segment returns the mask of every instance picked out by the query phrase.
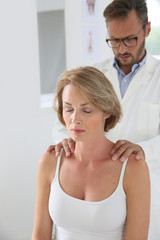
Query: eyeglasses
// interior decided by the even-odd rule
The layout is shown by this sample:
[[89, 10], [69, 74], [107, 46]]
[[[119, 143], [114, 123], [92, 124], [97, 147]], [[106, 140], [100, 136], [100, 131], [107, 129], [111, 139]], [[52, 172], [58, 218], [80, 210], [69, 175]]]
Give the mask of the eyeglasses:
[[140, 31], [139, 35], [132, 38], [128, 38], [118, 39], [114, 38], [116, 39], [106, 39], [106, 41], [109, 47], [114, 48], [119, 48], [122, 41], [123, 43], [126, 47], [132, 47], [137, 45], [137, 42], [146, 25], [148, 23], [146, 23]]

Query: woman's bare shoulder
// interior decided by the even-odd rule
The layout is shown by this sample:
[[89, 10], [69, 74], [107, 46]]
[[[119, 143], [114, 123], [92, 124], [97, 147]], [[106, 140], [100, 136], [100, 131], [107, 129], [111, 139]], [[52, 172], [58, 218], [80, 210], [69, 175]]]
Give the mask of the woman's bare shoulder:
[[145, 160], [136, 160], [133, 154], [128, 160], [124, 177], [124, 185], [126, 189], [134, 186], [139, 187], [137, 186], [141, 187], [141, 184], [149, 184], [149, 171], [148, 166]]
[[56, 154], [55, 150], [50, 151], [52, 152], [46, 152], [40, 157], [39, 164], [46, 165], [50, 164], [53, 165], [51, 164], [55, 165], [54, 164], [57, 160]]
[[55, 172], [57, 164], [57, 158], [56, 153], [53, 149], [53, 151], [44, 153], [40, 158], [38, 165], [38, 171], [41, 175], [42, 177], [42, 175], [49, 179], [49, 181], [52, 181], [54, 177]]
[[129, 157], [127, 165], [127, 168], [130, 173], [130, 174], [134, 174], [135, 172], [138, 173], [138, 172], [142, 173], [142, 171], [144, 172], [148, 172], [148, 166], [145, 160], [141, 159], [142, 160], [136, 160], [134, 155], [133, 155]]

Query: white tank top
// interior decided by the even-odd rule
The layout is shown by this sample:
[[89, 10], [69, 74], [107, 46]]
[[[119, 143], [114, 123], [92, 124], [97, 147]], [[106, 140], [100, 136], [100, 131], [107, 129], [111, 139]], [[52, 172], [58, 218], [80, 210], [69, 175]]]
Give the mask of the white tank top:
[[51, 185], [50, 195], [49, 200], [49, 212], [55, 226], [55, 233], [54, 240], [123, 240], [124, 229], [126, 217], [126, 196], [123, 187], [123, 178], [127, 162], [126, 160], [123, 164], [118, 185], [115, 191], [107, 198], [101, 201], [94, 202], [90, 201], [81, 200], [73, 197], [64, 192], [60, 185], [59, 180], [59, 176], [60, 156], [57, 161], [57, 165], [54, 179]]

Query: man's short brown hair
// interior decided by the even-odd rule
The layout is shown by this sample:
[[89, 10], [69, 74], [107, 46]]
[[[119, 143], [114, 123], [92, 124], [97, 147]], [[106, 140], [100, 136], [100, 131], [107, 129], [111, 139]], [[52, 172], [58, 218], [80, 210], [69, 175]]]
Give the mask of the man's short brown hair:
[[103, 15], [105, 18], [107, 23], [113, 20], [121, 19], [125, 19], [133, 9], [136, 13], [143, 27], [147, 22], [148, 24], [148, 14], [147, 5], [145, 0], [113, 0], [105, 9], [103, 13]]

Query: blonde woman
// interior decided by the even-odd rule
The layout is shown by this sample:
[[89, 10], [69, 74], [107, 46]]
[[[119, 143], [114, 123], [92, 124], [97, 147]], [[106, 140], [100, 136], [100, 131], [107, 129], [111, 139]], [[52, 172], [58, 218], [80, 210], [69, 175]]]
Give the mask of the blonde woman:
[[104, 133], [113, 128], [120, 119], [121, 115], [121, 109], [120, 104], [111, 84], [102, 72], [92, 67], [82, 67], [70, 71], [66, 71], [63, 76], [58, 82], [55, 100], [55, 107], [60, 121], [67, 129], [70, 136], [75, 142], [75, 149], [73, 154], [68, 159], [62, 149], [61, 155], [57, 157], [54, 151], [45, 153], [39, 161], [37, 181], [37, 194], [34, 225], [32, 237], [32, 240], [51, 240], [53, 223], [55, 226], [55, 231], [54, 240], [119, 240], [123, 239], [128, 240], [147, 240], [149, 224], [150, 202], [150, 184], [148, 168], [144, 160], [135, 161], [133, 156], [123, 163], [119, 161], [112, 161], [110, 153], [114, 143], [105, 137]]

